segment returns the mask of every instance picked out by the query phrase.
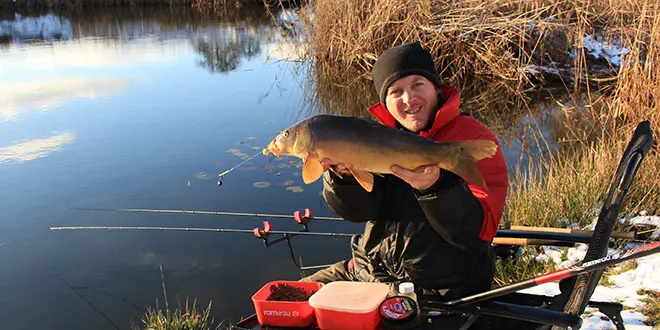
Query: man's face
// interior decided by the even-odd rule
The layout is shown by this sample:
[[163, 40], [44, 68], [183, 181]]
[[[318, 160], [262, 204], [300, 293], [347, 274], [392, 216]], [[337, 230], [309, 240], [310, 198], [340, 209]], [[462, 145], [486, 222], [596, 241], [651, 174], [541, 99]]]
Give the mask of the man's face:
[[437, 107], [437, 97], [438, 89], [431, 81], [420, 75], [410, 75], [401, 78], [392, 83], [387, 90], [386, 95], [386, 107], [399, 123], [412, 132], [417, 132], [423, 129], [429, 122]]

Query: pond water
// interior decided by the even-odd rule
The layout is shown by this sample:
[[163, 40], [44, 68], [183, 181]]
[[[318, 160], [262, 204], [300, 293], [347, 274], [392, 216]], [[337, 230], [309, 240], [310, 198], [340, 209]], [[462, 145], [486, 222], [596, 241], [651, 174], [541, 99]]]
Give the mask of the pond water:
[[[159, 266], [163, 268], [170, 306], [194, 296], [203, 307], [211, 300], [214, 318], [236, 320], [253, 312], [250, 296], [269, 280], [300, 278], [284, 243], [265, 248], [252, 234], [151, 231], [51, 231], [50, 226], [141, 226], [251, 229], [270, 219], [276, 230], [298, 230], [294, 220], [200, 215], [75, 211], [70, 208], [146, 208], [288, 214], [309, 207], [315, 215], [331, 216], [320, 195], [321, 183], [303, 184], [298, 162], [259, 155], [226, 176], [221, 187], [217, 185], [217, 175], [258, 152], [281, 129], [317, 111], [307, 100], [305, 88], [308, 84], [299, 63], [290, 59], [297, 38], [277, 11], [273, 20], [264, 10], [245, 7], [218, 17], [206, 18], [187, 9], [154, 8], [109, 10], [75, 13], [27, 15], [5, 14], [0, 22], [0, 266], [0, 324], [2, 329], [125, 329], [140, 322], [144, 307], [163, 302]], [[350, 254], [347, 238], [295, 237], [294, 246], [306, 265], [331, 263]], [[362, 225], [315, 221], [310, 228], [315, 231], [357, 233]], [[516, 160], [517, 151], [506, 149], [507, 159]]]

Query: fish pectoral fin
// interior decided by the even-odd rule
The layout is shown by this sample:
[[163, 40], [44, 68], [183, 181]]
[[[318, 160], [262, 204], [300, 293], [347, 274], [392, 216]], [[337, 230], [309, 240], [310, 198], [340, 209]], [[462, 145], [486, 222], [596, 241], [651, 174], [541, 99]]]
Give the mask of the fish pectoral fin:
[[367, 191], [370, 192], [373, 190], [374, 180], [374, 175], [371, 173], [366, 171], [358, 170], [350, 168], [351, 173], [362, 187]]
[[302, 174], [303, 182], [307, 184], [317, 181], [322, 175], [324, 171], [322, 164], [315, 158], [311, 157], [307, 157], [304, 161], [302, 169]]

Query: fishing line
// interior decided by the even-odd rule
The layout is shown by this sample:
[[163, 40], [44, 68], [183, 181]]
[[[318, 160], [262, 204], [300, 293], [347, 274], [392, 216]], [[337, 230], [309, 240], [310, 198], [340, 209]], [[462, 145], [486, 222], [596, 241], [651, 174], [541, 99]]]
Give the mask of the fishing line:
[[[151, 209], [129, 208], [64, 208], [64, 210], [91, 211], [121, 212], [132, 212], [155, 213], [168, 213], [191, 214], [216, 215], [242, 216], [253, 217], [282, 218], [292, 218], [295, 216], [279, 214], [255, 213], [236, 212], [220, 211], [209, 211], [189, 210], [167, 209]], [[334, 217], [312, 216], [308, 219], [334, 221], [344, 221], [340, 218]]]
[[91, 301], [87, 299], [75, 288], [65, 280], [59, 275], [57, 274], [53, 274], [57, 277], [68, 287], [77, 295], [83, 300], [88, 303], [89, 306], [99, 314], [116, 329], [120, 330], [120, 327], [116, 324], [106, 315], [95, 306]]
[[78, 290], [87, 290], [92, 291], [112, 297], [122, 301], [131, 306], [137, 310], [144, 313], [146, 312], [146, 310], [138, 306], [134, 303], [118, 295], [111, 292], [106, 291], [90, 287], [81, 286], [79, 287], [71, 287], [71, 289]]
[[219, 178], [217, 183], [219, 187], [220, 186], [222, 185], [222, 180], [224, 177], [226, 175], [235, 169], [239, 167], [247, 162], [260, 154], [262, 154], [262, 151], [259, 151], [256, 153], [242, 162], [227, 170], [219, 174]]
[[[258, 155], [263, 153], [264, 148], [242, 162], [227, 170], [219, 174], [219, 178], [217, 183], [219, 187], [220, 186], [222, 185], [222, 181], [223, 177], [235, 169], [241, 166]], [[273, 134], [275, 135], [279, 134], [282, 130], [287, 129], [285, 128]]]

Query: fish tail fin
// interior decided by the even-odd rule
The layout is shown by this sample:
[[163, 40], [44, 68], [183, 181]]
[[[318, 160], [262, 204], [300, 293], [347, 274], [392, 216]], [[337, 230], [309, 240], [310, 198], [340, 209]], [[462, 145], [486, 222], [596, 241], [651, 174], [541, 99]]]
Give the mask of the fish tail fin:
[[487, 186], [476, 164], [476, 162], [482, 159], [492, 157], [497, 151], [498, 147], [496, 143], [490, 140], [475, 140], [471, 141], [461, 142], [456, 143], [458, 154], [452, 167], [447, 168], [445, 163], [438, 165], [460, 176], [464, 179], [483, 188], [483, 189], [488, 190]]

